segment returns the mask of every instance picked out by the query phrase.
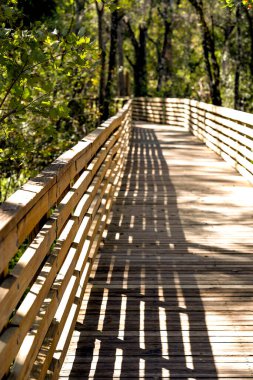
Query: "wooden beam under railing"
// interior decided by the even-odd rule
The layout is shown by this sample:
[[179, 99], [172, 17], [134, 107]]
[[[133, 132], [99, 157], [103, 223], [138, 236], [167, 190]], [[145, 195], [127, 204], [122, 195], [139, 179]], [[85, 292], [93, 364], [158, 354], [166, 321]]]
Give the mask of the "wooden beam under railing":
[[133, 118], [136, 120], [141, 120], [171, 125], [184, 126], [205, 143], [210, 148], [231, 164], [234, 167], [249, 181], [253, 184], [253, 115], [248, 113], [222, 107], [215, 106], [194, 100], [171, 98], [135, 98], [133, 106]]
[[[96, 253], [103, 233], [106, 228], [108, 215], [123, 171], [131, 128], [131, 100], [119, 112], [61, 156], [57, 160], [34, 179], [30, 181], [8, 199], [0, 209], [0, 271], [1, 275], [0, 294], [0, 380], [4, 375], [9, 379], [25, 379], [31, 377], [35, 379], [42, 379], [51, 374], [56, 379], [65, 354]], [[9, 263], [21, 248], [25, 251], [11, 271], [8, 268]], [[32, 241], [27, 240], [33, 235]]]

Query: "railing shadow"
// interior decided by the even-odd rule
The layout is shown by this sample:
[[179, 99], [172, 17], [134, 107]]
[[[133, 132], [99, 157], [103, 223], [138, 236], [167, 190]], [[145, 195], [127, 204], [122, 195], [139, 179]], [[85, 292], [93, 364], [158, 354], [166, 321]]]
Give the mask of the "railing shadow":
[[[133, 143], [129, 158], [130, 164], [123, 180], [122, 193], [117, 202], [117, 210], [114, 214], [98, 268], [95, 276], [83, 325], [81, 329], [98, 330], [98, 334], [90, 339], [90, 345], [84, 338], [84, 347], [87, 355], [87, 377], [99, 378], [103, 377], [112, 378], [116, 376], [138, 378], [175, 378], [180, 373], [182, 378], [194, 377], [203, 367], [203, 360], [199, 355], [204, 343], [205, 349], [205, 364], [206, 370], [215, 379], [216, 371], [205, 321], [204, 310], [194, 274], [181, 267], [182, 255], [189, 255], [177, 207], [176, 193], [170, 177], [167, 165], [153, 130], [135, 129]], [[191, 339], [191, 333], [197, 328], [203, 333], [199, 344]], [[179, 286], [185, 283], [185, 273], [193, 289]], [[198, 313], [187, 312], [191, 310], [192, 296]], [[97, 342], [97, 351], [93, 350], [95, 341]], [[79, 345], [77, 351], [84, 352]], [[89, 361], [94, 365], [89, 367]]]
[[154, 130], [147, 128], [134, 128], [128, 162], [119, 194], [113, 209], [113, 215], [100, 257], [98, 266], [93, 278], [90, 282], [86, 305], [81, 312], [76, 329], [75, 361], [70, 371], [70, 377], [80, 377], [84, 379], [161, 379], [199, 379], [207, 378], [218, 379], [217, 373], [205, 318], [205, 312], [198, 284], [193, 271], [194, 257], [189, 251], [178, 209], [177, 196], [167, 163]]

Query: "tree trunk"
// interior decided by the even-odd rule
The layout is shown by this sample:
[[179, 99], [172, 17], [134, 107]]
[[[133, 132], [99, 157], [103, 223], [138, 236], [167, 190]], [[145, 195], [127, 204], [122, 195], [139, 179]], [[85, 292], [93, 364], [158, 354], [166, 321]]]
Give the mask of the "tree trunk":
[[252, 78], [253, 76], [253, 16], [247, 8], [245, 5], [243, 8], [246, 14], [248, 22], [249, 30], [250, 44], [251, 48], [250, 65], [250, 71]]
[[148, 91], [147, 78], [147, 54], [146, 50], [147, 36], [147, 25], [139, 25], [139, 38], [138, 41], [133, 31], [129, 20], [125, 21], [127, 26], [130, 39], [134, 48], [134, 62], [131, 62], [129, 58], [128, 59], [133, 69], [134, 75], [134, 95], [137, 97], [143, 96], [147, 96]]
[[240, 24], [241, 22], [241, 18], [240, 5], [238, 5], [236, 9], [236, 25], [237, 37], [236, 35], [237, 41], [236, 64], [235, 74], [234, 87], [234, 108], [238, 110], [240, 110], [241, 106], [240, 91], [240, 74], [241, 60], [242, 44], [241, 37], [242, 39], [241, 32], [241, 28]]
[[99, 2], [99, 4], [96, 0], [96, 7], [98, 19], [98, 39], [100, 54], [100, 70], [99, 91], [99, 95], [98, 104], [101, 116], [102, 114], [103, 116], [104, 102], [105, 95], [106, 69], [106, 50], [104, 38], [104, 2]]
[[204, 15], [203, 4], [202, 0], [189, 0], [195, 9], [199, 17], [202, 35], [202, 42], [205, 64], [207, 73], [209, 81], [210, 93], [213, 104], [218, 105], [222, 105], [220, 90], [220, 70], [218, 62], [215, 53], [215, 49], [214, 40], [212, 35], [209, 29]]
[[[158, 6], [158, 12], [163, 22], [164, 28], [163, 41], [162, 48], [160, 48], [160, 51], [157, 51], [158, 55], [157, 80], [157, 91], [161, 91], [165, 83], [171, 78], [172, 74], [172, 41], [173, 21], [173, 17], [174, 7], [179, 5], [177, 3], [175, 6], [173, 1], [163, 0], [160, 9]], [[159, 43], [157, 40], [156, 44], [158, 47]]]
[[136, 49], [135, 53], [136, 61], [134, 67], [134, 72], [135, 84], [134, 88], [135, 96], [147, 96], [148, 91], [147, 80], [147, 57], [146, 48], [147, 30], [146, 26], [141, 25], [140, 27], [139, 25], [139, 40], [138, 49]]
[[108, 76], [106, 85], [105, 90], [105, 94], [103, 114], [103, 118], [104, 120], [108, 118], [109, 116], [109, 106], [112, 99], [113, 81], [115, 74], [117, 61], [116, 56], [117, 58], [117, 47], [118, 33], [119, 15], [119, 11], [117, 8], [118, 4], [118, 0], [114, 0], [115, 9], [112, 11], [111, 16], [111, 21], [110, 44], [109, 62], [108, 69]]
[[123, 40], [122, 27], [122, 23], [120, 23], [118, 30], [118, 75], [118, 86], [119, 96], [126, 96], [125, 76], [124, 73], [124, 59]]

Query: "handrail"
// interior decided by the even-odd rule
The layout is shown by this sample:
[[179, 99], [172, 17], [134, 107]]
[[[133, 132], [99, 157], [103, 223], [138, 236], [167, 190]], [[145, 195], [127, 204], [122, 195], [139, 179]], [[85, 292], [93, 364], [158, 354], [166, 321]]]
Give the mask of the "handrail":
[[239, 171], [249, 182], [253, 183], [253, 115], [248, 113], [227, 108], [215, 106], [194, 100], [171, 98], [135, 98], [133, 108], [133, 118], [152, 122], [184, 126], [214, 151]]
[[[0, 378], [7, 374], [8, 379], [25, 379], [29, 377], [36, 379], [42, 379], [49, 374], [53, 379], [57, 378], [77, 317], [81, 302], [96, 253], [104, 231], [114, 195], [120, 180], [128, 147], [129, 136], [131, 131], [131, 99], [119, 112], [61, 156], [34, 179], [29, 181], [0, 207], [0, 273], [1, 277], [0, 296]], [[22, 256], [10, 272], [8, 268], [10, 260], [14, 258], [23, 241], [27, 247]]]
[[[122, 175], [131, 130], [132, 102], [131, 99], [118, 113], [62, 155], [34, 179], [30, 181], [8, 199], [0, 208], [0, 380], [5, 374], [8, 379], [42, 379], [46, 377], [57, 379], [77, 317], [83, 295], [102, 235], [106, 228], [109, 212]], [[135, 98], [133, 102], [133, 118], [152, 122], [184, 126], [230, 163], [249, 180], [253, 183], [253, 115], [188, 99]], [[9, 263], [21, 248], [25, 251], [14, 268], [9, 271]]]

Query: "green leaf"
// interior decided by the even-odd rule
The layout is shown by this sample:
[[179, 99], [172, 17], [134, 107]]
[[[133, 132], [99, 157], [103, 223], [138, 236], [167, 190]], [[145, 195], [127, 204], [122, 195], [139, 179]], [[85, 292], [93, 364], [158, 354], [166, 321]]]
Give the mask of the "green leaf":
[[27, 99], [30, 95], [30, 91], [28, 87], [27, 86], [24, 90], [23, 95], [23, 99]]

